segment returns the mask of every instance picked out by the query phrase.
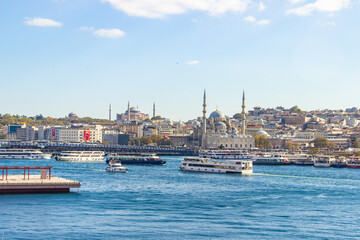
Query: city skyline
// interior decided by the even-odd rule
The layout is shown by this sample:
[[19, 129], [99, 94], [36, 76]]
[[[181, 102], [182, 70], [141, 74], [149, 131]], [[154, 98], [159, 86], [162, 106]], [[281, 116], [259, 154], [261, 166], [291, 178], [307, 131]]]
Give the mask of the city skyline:
[[128, 4], [123, 0], [111, 0], [73, 1], [63, 0], [23, 1], [17, 2], [5, 0], [0, 5], [0, 67], [3, 102], [1, 113], [33, 116], [41, 113], [45, 116], [62, 117], [73, 111], [79, 115], [106, 119], [108, 115], [108, 104], [112, 104], [112, 118], [126, 110], [127, 102], [139, 107], [142, 112], [151, 113], [155, 101], [157, 114], [173, 120], [190, 120], [202, 115], [202, 94], [204, 87], [207, 92], [207, 108], [210, 113], [218, 107], [225, 114], [230, 116], [241, 111], [242, 90], [246, 91], [247, 111], [255, 106], [268, 107], [283, 106], [287, 108], [297, 105], [303, 110], [326, 109], [343, 109], [356, 106], [360, 99], [356, 91], [360, 84], [357, 80], [359, 75], [358, 60], [360, 32], [354, 25], [358, 18], [359, 1], [337, 0], [324, 1], [320, 0], [294, 1], [218, 1], [201, 0], [199, 4], [174, 0], [163, 6], [161, 1], [151, 1], [144, 5], [135, 0]]

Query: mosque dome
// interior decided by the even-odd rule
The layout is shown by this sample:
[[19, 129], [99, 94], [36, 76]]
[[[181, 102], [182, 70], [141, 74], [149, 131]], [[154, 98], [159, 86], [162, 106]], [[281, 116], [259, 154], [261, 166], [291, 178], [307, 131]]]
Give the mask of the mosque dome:
[[139, 113], [140, 112], [137, 108], [133, 107], [131, 107], [130, 110], [131, 113]]
[[270, 137], [270, 136], [267, 132], [263, 130], [260, 130], [255, 133], [261, 136]]
[[217, 110], [213, 112], [212, 112], [209, 117], [210, 118], [219, 119], [217, 118], [224, 119], [225, 119], [225, 116], [221, 111]]

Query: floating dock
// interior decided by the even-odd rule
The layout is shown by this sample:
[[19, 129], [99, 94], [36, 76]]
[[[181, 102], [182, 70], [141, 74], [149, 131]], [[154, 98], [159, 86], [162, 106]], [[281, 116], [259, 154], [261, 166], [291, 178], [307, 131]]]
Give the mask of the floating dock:
[[[62, 178], [56, 177], [51, 176], [51, 166], [0, 166], [0, 172], [2, 169], [2, 176], [0, 180], [0, 194], [10, 194], [33, 193], [62, 193], [69, 192], [71, 188], [80, 188], [81, 184], [80, 182]], [[9, 170], [23, 170], [25, 174], [13, 175], [8, 175]], [[30, 175], [30, 170], [41, 170], [41, 175]]]

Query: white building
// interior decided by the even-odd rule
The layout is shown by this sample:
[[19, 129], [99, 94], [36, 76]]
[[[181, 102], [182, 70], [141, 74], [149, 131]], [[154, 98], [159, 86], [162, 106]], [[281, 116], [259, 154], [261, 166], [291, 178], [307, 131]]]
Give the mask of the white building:
[[207, 137], [207, 147], [210, 148], [217, 148], [222, 145], [224, 148], [233, 149], [251, 148], [255, 147], [255, 140], [252, 136], [248, 135], [244, 135], [232, 134], [230, 135], [226, 134], [223, 134], [219, 135], [211, 135]]
[[76, 128], [78, 127], [67, 128], [63, 128], [59, 130], [59, 141], [68, 142], [97, 142], [101, 143], [102, 141], [102, 126], [97, 125], [97, 126], [90, 128], [92, 127], [84, 127]]

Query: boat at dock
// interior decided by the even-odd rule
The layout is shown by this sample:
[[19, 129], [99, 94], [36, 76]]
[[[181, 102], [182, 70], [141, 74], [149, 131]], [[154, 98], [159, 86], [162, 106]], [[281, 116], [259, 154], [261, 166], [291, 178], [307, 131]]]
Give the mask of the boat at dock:
[[335, 162], [335, 158], [331, 156], [319, 156], [315, 159], [314, 163], [314, 167], [328, 168], [332, 166], [331, 165]]
[[0, 149], [0, 159], [26, 159], [30, 160], [39, 159], [51, 159], [51, 154], [45, 154], [39, 150], [37, 149]]
[[298, 154], [294, 155], [288, 155], [287, 158], [292, 164], [300, 166], [313, 166], [314, 164], [314, 157], [310, 155], [304, 154]]
[[166, 162], [167, 161], [160, 158], [155, 154], [141, 154], [139, 155], [110, 155], [106, 157], [106, 162], [108, 163], [111, 161], [117, 162], [121, 162], [123, 164], [130, 164], [149, 165], [164, 165]]
[[199, 157], [202, 158], [222, 159], [227, 160], [225, 159], [229, 159], [238, 160], [236, 159], [243, 160], [250, 160], [253, 156], [248, 154], [244, 151], [234, 150], [200, 150], [199, 153]]
[[281, 155], [266, 155], [260, 154], [252, 159], [253, 164], [256, 165], [290, 165], [291, 163], [286, 157], [280, 154]]
[[347, 161], [347, 168], [360, 168], [360, 161], [359, 157], [354, 157], [350, 159]]
[[104, 152], [100, 151], [63, 151], [56, 159], [57, 161], [61, 161], [78, 162], [98, 162], [103, 161], [105, 160], [104, 156]]
[[114, 162], [113, 160], [111, 161], [110, 161], [108, 166], [107, 166], [105, 170], [108, 172], [113, 172], [124, 173], [128, 171], [128, 168], [123, 166], [122, 165], [120, 162]]
[[253, 166], [252, 161], [236, 160], [217, 161], [213, 159], [206, 158], [192, 157], [185, 157], [183, 161], [180, 166], [180, 170], [184, 171], [195, 172], [221, 173], [229, 173], [238, 174], [251, 175], [253, 172]]
[[331, 163], [331, 167], [338, 168], [346, 168], [347, 166], [347, 161], [345, 157], [341, 156], [337, 158]]

